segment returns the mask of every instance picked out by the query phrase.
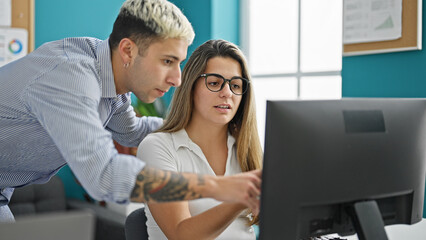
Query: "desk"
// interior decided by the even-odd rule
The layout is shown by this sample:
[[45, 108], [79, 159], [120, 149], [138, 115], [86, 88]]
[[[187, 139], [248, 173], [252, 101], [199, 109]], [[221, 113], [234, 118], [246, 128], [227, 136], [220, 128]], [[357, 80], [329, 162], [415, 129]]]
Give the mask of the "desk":
[[[395, 225], [385, 226], [385, 229], [388, 236], [389, 240], [425, 240], [426, 238], [426, 218], [421, 221], [413, 225], [405, 225], [401, 224]], [[358, 237], [355, 235], [351, 236], [341, 238], [345, 238], [348, 240], [358, 240]], [[336, 237], [336, 235], [332, 234], [334, 235], [328, 235], [331, 236]]]

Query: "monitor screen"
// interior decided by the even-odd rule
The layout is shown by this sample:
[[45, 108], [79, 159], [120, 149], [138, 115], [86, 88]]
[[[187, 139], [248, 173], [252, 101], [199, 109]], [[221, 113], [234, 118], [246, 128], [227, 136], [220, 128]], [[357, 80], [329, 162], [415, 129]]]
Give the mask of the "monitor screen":
[[267, 108], [260, 220], [260, 239], [303, 239], [335, 233], [345, 236], [357, 233], [360, 239], [386, 239], [384, 225], [397, 224], [413, 224], [419, 222], [422, 218], [425, 184], [426, 115], [426, 100], [418, 99], [388, 99], [361, 98], [355, 99], [312, 101], [267, 101]]

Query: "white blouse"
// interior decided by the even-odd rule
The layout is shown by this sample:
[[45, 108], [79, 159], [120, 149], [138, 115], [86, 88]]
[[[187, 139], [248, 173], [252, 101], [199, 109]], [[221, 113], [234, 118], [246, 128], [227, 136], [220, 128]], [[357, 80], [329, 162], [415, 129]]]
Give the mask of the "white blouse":
[[[160, 169], [181, 172], [189, 172], [210, 175], [215, 175], [200, 147], [191, 140], [184, 129], [174, 133], [154, 133], [149, 135], [140, 143], [137, 154], [137, 157], [143, 160], [149, 166], [155, 167]], [[255, 233], [253, 227], [247, 225], [248, 218], [245, 216], [247, 215], [244, 210], [216, 239], [225, 240], [252, 239], [256, 239]], [[226, 164], [225, 176], [238, 174], [242, 172], [236, 157], [235, 139], [228, 133], [227, 147], [228, 145], [228, 156]], [[204, 198], [202, 199], [188, 201], [190, 214], [194, 216], [222, 203], [213, 199]], [[156, 223], [147, 205], [145, 209], [147, 220], [147, 224], [149, 239], [156, 240], [167, 238]]]

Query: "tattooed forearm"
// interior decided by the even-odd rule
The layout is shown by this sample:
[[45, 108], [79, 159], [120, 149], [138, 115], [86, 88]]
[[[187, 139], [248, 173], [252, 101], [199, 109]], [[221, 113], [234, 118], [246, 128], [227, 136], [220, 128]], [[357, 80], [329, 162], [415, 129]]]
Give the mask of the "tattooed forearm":
[[198, 179], [198, 185], [205, 185], [205, 183], [204, 179], [202, 175], [197, 175]]
[[175, 172], [159, 170], [152, 168], [146, 167], [137, 175], [136, 183], [131, 195], [131, 200], [140, 202], [155, 201], [155, 202], [174, 201], [187, 200], [201, 198], [201, 194], [196, 192], [192, 186], [197, 185], [204, 185], [204, 178], [200, 175], [179, 174]]

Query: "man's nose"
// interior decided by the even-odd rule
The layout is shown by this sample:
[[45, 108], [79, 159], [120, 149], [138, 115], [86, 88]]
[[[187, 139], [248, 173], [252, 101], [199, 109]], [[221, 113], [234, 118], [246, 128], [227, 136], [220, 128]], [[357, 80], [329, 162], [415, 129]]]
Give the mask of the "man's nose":
[[178, 67], [173, 71], [168, 79], [168, 83], [172, 86], [177, 87], [181, 85], [181, 71], [180, 66], [176, 66]]

